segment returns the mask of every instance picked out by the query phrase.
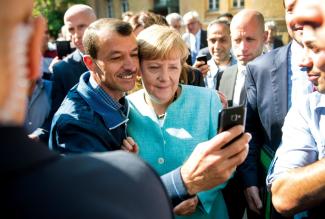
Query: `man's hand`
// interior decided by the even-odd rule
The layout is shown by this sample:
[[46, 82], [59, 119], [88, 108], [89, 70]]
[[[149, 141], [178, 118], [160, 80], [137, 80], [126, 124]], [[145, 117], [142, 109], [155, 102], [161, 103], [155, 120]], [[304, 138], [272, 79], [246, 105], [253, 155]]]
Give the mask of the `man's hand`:
[[189, 158], [181, 168], [181, 175], [185, 185], [190, 195], [195, 194], [198, 192], [210, 189], [227, 181], [233, 173], [238, 165], [244, 161], [248, 152], [248, 143], [252, 137], [249, 133], [245, 133], [237, 140], [225, 148], [221, 148], [234, 138], [244, 132], [244, 127], [239, 125], [217, 135], [209, 141], [203, 142], [197, 145]]
[[130, 152], [137, 154], [138, 154], [139, 150], [139, 148], [135, 141], [134, 141], [132, 137], [127, 137], [127, 138], [123, 140], [123, 146], [122, 144], [121, 149], [125, 151]]
[[223, 108], [227, 108], [228, 107], [228, 103], [227, 98], [221, 91], [216, 91], [216, 92], [220, 99], [222, 104]]
[[252, 187], [249, 187], [244, 190], [244, 194], [247, 201], [248, 205], [250, 209], [251, 210], [255, 212], [260, 215], [261, 213], [262, 207], [263, 207], [261, 199], [259, 194], [259, 190], [258, 187], [254, 186], [250, 186]]
[[176, 206], [173, 210], [173, 212], [177, 215], [183, 215], [187, 216], [193, 214], [195, 212], [198, 202], [198, 198], [199, 197], [195, 196], [182, 202]]
[[33, 134], [29, 134], [28, 137], [32, 140], [37, 142], [41, 141], [40, 140], [39, 136], [32, 133]]
[[203, 76], [204, 77], [206, 76], [209, 70], [209, 66], [203, 61], [196, 61], [193, 65], [193, 67], [199, 69], [201, 73]]

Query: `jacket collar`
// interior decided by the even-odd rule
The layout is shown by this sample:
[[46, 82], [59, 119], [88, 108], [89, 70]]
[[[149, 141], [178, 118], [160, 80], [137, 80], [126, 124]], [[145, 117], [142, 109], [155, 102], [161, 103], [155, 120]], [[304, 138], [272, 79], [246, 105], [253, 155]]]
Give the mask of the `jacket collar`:
[[[99, 87], [95, 89], [91, 86], [89, 82], [90, 77], [90, 73], [89, 71], [81, 75], [79, 83], [77, 87], [77, 91], [90, 107], [93, 110], [101, 116], [104, 122], [106, 127], [111, 130], [116, 128], [125, 123], [127, 123], [128, 119], [129, 109], [128, 103], [126, 99], [124, 99], [124, 106], [125, 110], [119, 108], [113, 107], [110, 101], [114, 101], [112, 97], [111, 97]], [[107, 95], [104, 99], [103, 95]]]

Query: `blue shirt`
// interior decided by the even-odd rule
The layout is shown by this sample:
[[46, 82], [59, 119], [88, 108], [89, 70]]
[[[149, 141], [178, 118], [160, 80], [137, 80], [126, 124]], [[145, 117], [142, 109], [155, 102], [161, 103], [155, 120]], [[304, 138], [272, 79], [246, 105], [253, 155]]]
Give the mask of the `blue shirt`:
[[303, 58], [304, 52], [302, 47], [294, 40], [293, 40], [289, 51], [288, 60], [288, 109], [290, 109], [291, 105], [292, 105], [303, 96], [307, 95], [313, 91], [313, 85], [308, 79], [306, 71], [306, 68], [301, 67], [299, 66]]
[[276, 153], [275, 157], [270, 167], [266, 182], [269, 188], [274, 180], [283, 173], [291, 169], [305, 166], [325, 157], [325, 95], [318, 92], [314, 92], [306, 97], [304, 100], [292, 106], [286, 117], [284, 125], [282, 129], [283, 133], [282, 142]]
[[52, 81], [45, 80], [39, 79], [37, 82], [31, 97], [28, 102], [28, 106], [27, 108], [25, 122], [24, 126], [28, 134], [32, 133], [33, 132], [42, 126], [48, 116], [50, 111], [51, 101], [50, 95], [52, 86]]

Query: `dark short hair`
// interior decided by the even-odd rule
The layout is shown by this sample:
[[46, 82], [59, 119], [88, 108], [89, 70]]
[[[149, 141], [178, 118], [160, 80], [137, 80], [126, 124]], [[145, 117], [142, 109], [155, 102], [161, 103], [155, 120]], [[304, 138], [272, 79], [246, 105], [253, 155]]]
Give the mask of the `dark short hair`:
[[92, 58], [96, 59], [99, 48], [98, 43], [98, 35], [99, 31], [105, 30], [108, 31], [113, 31], [121, 35], [122, 36], [129, 36], [131, 35], [133, 30], [130, 24], [127, 22], [122, 21], [118, 19], [106, 18], [102, 18], [92, 23], [85, 31], [83, 38], [83, 43], [85, 51], [85, 54], [90, 55]]
[[216, 18], [219, 19], [223, 17], [226, 17], [232, 19], [233, 17], [234, 16], [230, 13], [228, 12], [221, 14]]

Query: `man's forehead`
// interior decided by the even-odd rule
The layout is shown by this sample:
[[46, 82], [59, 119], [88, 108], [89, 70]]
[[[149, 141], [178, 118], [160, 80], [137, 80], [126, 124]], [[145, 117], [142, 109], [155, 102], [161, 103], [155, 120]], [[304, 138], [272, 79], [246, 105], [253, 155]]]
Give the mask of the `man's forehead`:
[[138, 46], [137, 47], [137, 42], [135, 37], [134, 34], [130, 34], [129, 36], [123, 36], [113, 31], [109, 31], [109, 32], [102, 33], [106, 35], [105, 36], [104, 38], [103, 35], [99, 35], [98, 37], [99, 41], [99, 45], [105, 45], [103, 44], [109, 45], [109, 53], [114, 53], [123, 51], [128, 50], [130, 51], [137, 50]]
[[220, 30], [216, 31], [210, 32], [208, 34], [208, 39], [213, 38], [229, 37], [228, 36], [230, 37], [230, 33], [226, 33], [225, 31], [218, 31]]

